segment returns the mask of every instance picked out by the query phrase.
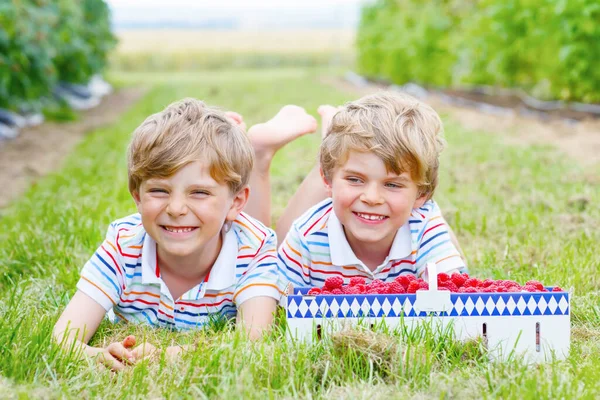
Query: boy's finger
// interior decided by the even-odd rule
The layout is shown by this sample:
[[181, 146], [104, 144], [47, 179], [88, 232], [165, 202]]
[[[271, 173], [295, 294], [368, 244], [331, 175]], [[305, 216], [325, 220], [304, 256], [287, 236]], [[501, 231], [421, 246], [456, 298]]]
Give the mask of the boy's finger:
[[125, 365], [118, 360], [109, 353], [108, 352], [104, 352], [99, 354], [99, 362], [104, 366], [115, 372], [117, 372], [121, 371], [125, 369]]
[[148, 343], [145, 343], [138, 346], [132, 350], [132, 359], [136, 361], [153, 356], [157, 350], [153, 345]]
[[132, 352], [124, 347], [122, 343], [115, 342], [110, 344], [106, 349], [110, 355], [118, 360], [127, 362], [131, 362], [132, 358]]

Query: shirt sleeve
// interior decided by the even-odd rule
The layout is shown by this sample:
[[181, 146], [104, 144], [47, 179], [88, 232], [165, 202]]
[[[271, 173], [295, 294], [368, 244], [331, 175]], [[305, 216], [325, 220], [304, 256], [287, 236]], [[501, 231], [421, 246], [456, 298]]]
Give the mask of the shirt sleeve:
[[300, 287], [311, 286], [310, 277], [305, 266], [311, 264], [311, 258], [308, 248], [295, 224], [293, 224], [290, 230], [281, 244], [278, 251], [278, 268], [281, 275], [284, 279], [295, 287]]
[[77, 285], [77, 289], [89, 296], [108, 311], [117, 303], [120, 297], [124, 283], [123, 270], [122, 262], [117, 250], [116, 235], [115, 225], [111, 224], [108, 229], [106, 237], [104, 241], [89, 260], [84, 266], [81, 272], [80, 279]]
[[426, 265], [432, 262], [436, 263], [438, 273], [456, 271], [461, 272], [467, 272], [466, 266], [460, 254], [452, 242], [450, 238], [448, 226], [442, 215], [441, 211], [435, 202], [430, 203], [431, 210], [425, 213], [425, 223], [419, 235], [416, 265], [417, 275], [426, 277]]
[[277, 270], [277, 243], [275, 233], [269, 228], [268, 233], [256, 254], [249, 263], [248, 267], [238, 280], [234, 292], [234, 302], [238, 307], [247, 300], [255, 297], [266, 296], [271, 297], [279, 301], [285, 289], [284, 282], [280, 277]]

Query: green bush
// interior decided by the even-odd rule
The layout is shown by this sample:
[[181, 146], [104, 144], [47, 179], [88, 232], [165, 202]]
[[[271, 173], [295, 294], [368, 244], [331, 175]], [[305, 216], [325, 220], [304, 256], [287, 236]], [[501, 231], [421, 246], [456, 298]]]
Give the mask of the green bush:
[[51, 0], [22, 0], [0, 3], [0, 108], [16, 108], [27, 102], [33, 101], [48, 94], [57, 79], [56, 69], [53, 61], [55, 50], [51, 40], [52, 33], [57, 21], [56, 15], [49, 6]]
[[399, 84], [412, 81], [426, 85], [453, 86], [480, 84], [523, 88], [538, 97], [591, 102], [600, 102], [600, 70], [593, 65], [600, 57], [600, 3], [596, 0], [482, 0], [478, 1], [438, 0], [423, 2], [416, 0], [379, 0], [364, 8], [357, 38], [358, 56], [357, 64], [361, 73], [373, 78], [383, 78]]
[[7, 0], [0, 2], [0, 107], [14, 109], [26, 103], [32, 103], [49, 94], [57, 81], [84, 83], [93, 75], [100, 72], [107, 62], [107, 53], [115, 45], [115, 38], [110, 32], [108, 8], [103, 0]]

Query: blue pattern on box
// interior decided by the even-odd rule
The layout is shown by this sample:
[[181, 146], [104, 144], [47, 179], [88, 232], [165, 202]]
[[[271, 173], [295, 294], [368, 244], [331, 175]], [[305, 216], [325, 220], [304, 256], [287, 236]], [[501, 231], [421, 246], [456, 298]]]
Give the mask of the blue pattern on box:
[[[414, 309], [416, 294], [378, 295], [328, 295], [312, 297], [303, 296], [311, 288], [294, 288], [294, 295], [288, 296], [287, 314], [288, 318], [329, 318], [334, 317], [343, 318], [380, 317], [423, 317], [431, 314], [423, 312], [417, 313]], [[518, 293], [479, 293], [473, 294], [451, 293], [452, 308], [446, 312], [433, 313], [439, 316], [519, 316], [542, 315], [569, 315], [569, 293], [563, 292], [535, 293], [522, 292]]]

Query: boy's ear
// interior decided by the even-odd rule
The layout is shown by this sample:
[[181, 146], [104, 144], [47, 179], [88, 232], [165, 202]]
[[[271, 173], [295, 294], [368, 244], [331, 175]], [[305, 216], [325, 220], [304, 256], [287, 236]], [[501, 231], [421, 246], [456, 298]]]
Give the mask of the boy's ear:
[[331, 184], [325, 176], [322, 169], [323, 168], [319, 168], [320, 175], [323, 182], [326, 188], [327, 193], [328, 197], [332, 197], [332, 191]]
[[415, 200], [414, 207], [412, 208], [416, 209], [419, 208], [423, 206], [425, 202], [427, 202], [430, 198], [429, 194], [423, 194]]
[[140, 199], [139, 190], [135, 191], [132, 191], [131, 194], [134, 201], [139, 212], [140, 210], [141, 201]]
[[228, 221], [234, 221], [238, 216], [245, 206], [248, 200], [250, 193], [250, 189], [247, 185], [241, 189], [238, 193], [233, 196], [233, 202], [227, 214], [226, 219]]

